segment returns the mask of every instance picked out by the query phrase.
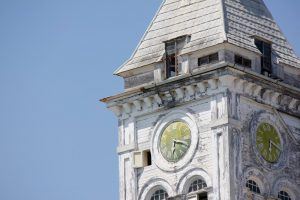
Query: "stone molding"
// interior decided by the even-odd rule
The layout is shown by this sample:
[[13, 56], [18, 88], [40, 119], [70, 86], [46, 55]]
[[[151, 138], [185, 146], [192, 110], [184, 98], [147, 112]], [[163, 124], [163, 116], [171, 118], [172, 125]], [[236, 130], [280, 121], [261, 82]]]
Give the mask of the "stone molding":
[[279, 177], [275, 182], [273, 186], [272, 185], [272, 189], [271, 193], [275, 196], [277, 196], [279, 191], [284, 191], [288, 193], [290, 195], [291, 199], [295, 199], [300, 196], [299, 191], [296, 186], [296, 183], [294, 182], [292, 177]]
[[132, 98], [128, 98], [121, 101], [123, 103], [116, 103], [113, 105], [109, 105], [109, 109], [114, 112], [115, 115], [122, 119], [126, 119], [132, 115], [135, 116], [157, 111], [162, 108], [171, 106], [172, 104], [181, 104], [201, 99], [205, 97], [214, 95], [218, 93], [224, 92], [228, 89], [230, 91], [247, 97], [261, 103], [275, 107], [277, 109], [282, 109], [289, 112], [293, 115], [300, 116], [300, 99], [296, 99], [288, 95], [283, 93], [275, 88], [266, 87], [266, 86], [259, 82], [255, 82], [251, 80], [246, 80], [245, 78], [235, 75], [229, 74], [209, 79], [187, 85], [178, 86], [163, 92], [152, 92], [139, 94]]
[[267, 180], [267, 179], [262, 172], [258, 169], [254, 167], [250, 167], [245, 169], [243, 176], [242, 184], [245, 185], [248, 180], [252, 180], [256, 182], [258, 185], [260, 189], [261, 193], [262, 196], [270, 194], [270, 184]]

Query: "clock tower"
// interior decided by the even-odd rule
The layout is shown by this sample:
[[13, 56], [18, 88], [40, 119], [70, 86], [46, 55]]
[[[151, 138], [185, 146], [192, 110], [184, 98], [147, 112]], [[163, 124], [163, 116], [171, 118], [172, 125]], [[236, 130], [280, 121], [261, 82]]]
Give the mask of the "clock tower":
[[118, 146], [120, 183], [119, 200], [206, 200], [295, 200], [300, 199], [300, 60], [294, 52], [262, 0], [164, 0], [148, 29], [130, 58], [114, 73], [124, 79], [125, 91], [120, 94], [102, 99], [118, 118], [119, 134]]

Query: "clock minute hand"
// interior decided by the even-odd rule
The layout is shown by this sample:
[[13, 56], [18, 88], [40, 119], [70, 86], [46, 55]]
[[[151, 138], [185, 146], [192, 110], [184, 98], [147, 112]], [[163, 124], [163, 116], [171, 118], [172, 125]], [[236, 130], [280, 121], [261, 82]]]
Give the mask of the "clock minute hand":
[[173, 140], [177, 143], [182, 144], [188, 146], [188, 143], [186, 141], [178, 140]]
[[270, 147], [272, 145], [277, 148], [277, 149], [281, 151], [281, 148], [271, 140], [270, 141]]

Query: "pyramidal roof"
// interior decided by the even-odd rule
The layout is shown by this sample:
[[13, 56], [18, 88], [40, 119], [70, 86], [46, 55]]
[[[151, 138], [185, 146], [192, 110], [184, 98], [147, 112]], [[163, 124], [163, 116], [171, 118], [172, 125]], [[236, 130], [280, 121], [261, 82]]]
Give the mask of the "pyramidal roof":
[[191, 41], [183, 48], [182, 53], [186, 53], [195, 51], [226, 42], [255, 52], [259, 52], [254, 43], [252, 38], [253, 36], [262, 38], [272, 42], [273, 51], [281, 62], [285, 64], [300, 68], [300, 60], [296, 55], [292, 48], [289, 44], [264, 3], [263, 0], [164, 0], [154, 18], [130, 59], [123, 64], [119, 69], [114, 72], [118, 75], [124, 72], [161, 61], [165, 51], [165, 43], [163, 42], [185, 35], [191, 35]]

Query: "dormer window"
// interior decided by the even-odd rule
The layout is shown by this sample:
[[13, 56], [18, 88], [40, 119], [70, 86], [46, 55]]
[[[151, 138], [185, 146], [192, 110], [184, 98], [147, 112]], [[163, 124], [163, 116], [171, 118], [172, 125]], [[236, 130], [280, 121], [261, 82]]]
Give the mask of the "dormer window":
[[173, 41], [167, 42], [166, 45], [166, 78], [168, 78], [173, 77], [178, 75], [178, 63], [176, 46], [176, 42], [174, 39]]
[[263, 75], [270, 76], [272, 73], [272, 48], [271, 43], [263, 41], [264, 40], [255, 39], [255, 44], [256, 46], [262, 54], [261, 61], [261, 72]]
[[186, 42], [187, 36], [184, 36], [165, 42], [166, 62], [165, 60], [166, 70], [166, 77], [167, 79], [171, 77], [178, 76], [180, 73], [180, 68], [179, 64], [178, 59], [179, 50], [183, 48], [183, 47]]

